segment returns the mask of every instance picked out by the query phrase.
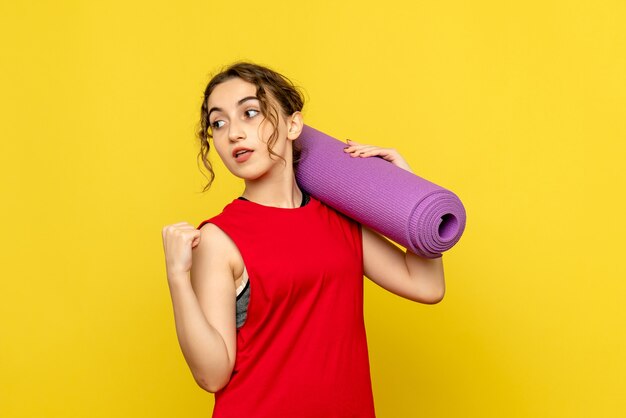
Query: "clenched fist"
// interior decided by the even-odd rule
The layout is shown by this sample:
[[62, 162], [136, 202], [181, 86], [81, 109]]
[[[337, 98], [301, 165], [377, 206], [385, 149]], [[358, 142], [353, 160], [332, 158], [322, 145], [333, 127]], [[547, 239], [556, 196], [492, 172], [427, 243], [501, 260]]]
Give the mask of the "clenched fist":
[[199, 244], [201, 232], [192, 225], [186, 222], [179, 222], [179, 223], [168, 225], [163, 228], [162, 233], [168, 279], [187, 274], [190, 270], [192, 265], [192, 249]]

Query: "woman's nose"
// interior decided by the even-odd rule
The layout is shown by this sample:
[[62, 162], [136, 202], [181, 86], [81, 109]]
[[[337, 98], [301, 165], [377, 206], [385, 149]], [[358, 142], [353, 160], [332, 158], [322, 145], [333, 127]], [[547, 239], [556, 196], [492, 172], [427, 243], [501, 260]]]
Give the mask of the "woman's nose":
[[235, 122], [234, 122], [229, 125], [229, 139], [232, 141], [238, 141], [242, 139], [245, 139], [245, 132], [243, 128], [239, 123]]

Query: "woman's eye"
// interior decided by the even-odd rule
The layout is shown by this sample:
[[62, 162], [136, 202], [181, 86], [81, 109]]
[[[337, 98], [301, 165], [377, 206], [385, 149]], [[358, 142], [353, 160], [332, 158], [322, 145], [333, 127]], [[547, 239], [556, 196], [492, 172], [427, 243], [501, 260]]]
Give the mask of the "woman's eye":
[[249, 118], [251, 118], [255, 116], [259, 113], [259, 111], [254, 109], [250, 109], [245, 111], [245, 115]]
[[211, 123], [211, 127], [214, 129], [218, 129], [224, 126], [225, 122], [221, 120], [218, 120]]

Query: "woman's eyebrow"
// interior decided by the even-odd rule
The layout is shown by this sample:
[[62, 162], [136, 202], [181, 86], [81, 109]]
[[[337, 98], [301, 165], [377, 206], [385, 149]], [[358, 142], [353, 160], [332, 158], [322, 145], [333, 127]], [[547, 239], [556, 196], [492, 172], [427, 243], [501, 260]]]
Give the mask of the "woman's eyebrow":
[[238, 107], [239, 106], [243, 104], [245, 102], [251, 100], [257, 100], [259, 99], [255, 96], [247, 96], [237, 102]]
[[[259, 99], [255, 96], [248, 96], [241, 99], [237, 102], [237, 106], [239, 106], [246, 102], [246, 101], [253, 100], [257, 100]], [[213, 111], [222, 111], [222, 109], [218, 107], [212, 107], [209, 111], [207, 117], [211, 117], [210, 116]]]

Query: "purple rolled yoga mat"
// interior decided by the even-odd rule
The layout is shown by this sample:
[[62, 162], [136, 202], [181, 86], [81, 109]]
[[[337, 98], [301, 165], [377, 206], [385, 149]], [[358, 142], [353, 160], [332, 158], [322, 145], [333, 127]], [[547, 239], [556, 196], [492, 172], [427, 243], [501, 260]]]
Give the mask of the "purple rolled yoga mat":
[[398, 243], [416, 254], [429, 258], [436, 258], [456, 244], [464, 231], [466, 220], [465, 210], [459, 198], [452, 192], [394, 165], [379, 157], [355, 158], [343, 151], [347, 144], [313, 128], [305, 125], [298, 140], [302, 150], [301, 159], [296, 168], [296, 179], [299, 185], [315, 198]]

